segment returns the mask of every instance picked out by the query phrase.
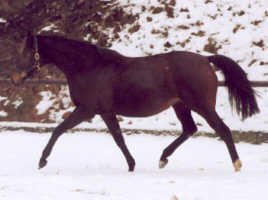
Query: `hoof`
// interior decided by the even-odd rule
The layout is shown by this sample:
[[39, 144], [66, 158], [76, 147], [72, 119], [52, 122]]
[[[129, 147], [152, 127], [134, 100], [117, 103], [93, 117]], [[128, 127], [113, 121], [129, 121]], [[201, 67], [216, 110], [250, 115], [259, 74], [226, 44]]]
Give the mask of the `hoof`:
[[129, 165], [129, 170], [127, 171], [132, 172], [133, 172], [135, 168], [135, 161], [133, 160]]
[[165, 167], [167, 165], [168, 161], [167, 158], [166, 160], [162, 161], [164, 160], [160, 160], [159, 163], [159, 168], [161, 169]]
[[47, 165], [47, 161], [45, 160], [40, 160], [39, 165], [39, 169], [41, 169]]
[[134, 171], [134, 166], [129, 167], [129, 170], [127, 171], [132, 172]]
[[240, 171], [242, 166], [242, 163], [239, 159], [237, 160], [233, 163], [235, 171], [235, 172], [239, 172]]
[[128, 172], [134, 172], [134, 168], [129, 168]]

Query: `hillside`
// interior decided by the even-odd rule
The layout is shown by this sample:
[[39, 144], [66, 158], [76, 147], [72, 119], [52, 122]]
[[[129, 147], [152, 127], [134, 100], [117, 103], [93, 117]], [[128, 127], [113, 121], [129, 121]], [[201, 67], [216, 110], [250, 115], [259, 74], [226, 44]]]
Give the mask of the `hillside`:
[[[253, 0], [236, 1], [226, 0], [222, 1], [210, 0], [203, 1], [199, 0], [176, 1], [152, 0], [143, 3], [137, 0], [130, 1], [122, 0], [114, 1], [104, 9], [97, 9], [94, 19], [92, 13], [86, 14], [87, 3], [80, 1], [80, 7], [74, 7], [76, 14], [83, 13], [87, 19], [91, 19], [91, 21], [78, 20], [74, 25], [75, 34], [69, 32], [62, 28], [60, 21], [47, 21], [39, 27], [35, 27], [35, 31], [41, 34], [61, 34], [71, 38], [79, 38], [114, 49], [127, 56], [140, 56], [149, 55], [177, 50], [185, 50], [199, 53], [204, 55], [211, 54], [221, 54], [231, 57], [241, 65], [251, 80], [267, 80], [268, 70], [268, 59], [267, 55], [268, 45], [268, 0]], [[16, 88], [12, 86], [5, 86], [1, 88], [0, 99], [0, 121], [59, 122], [73, 109], [65, 86], [36, 86]], [[258, 99], [262, 112], [254, 118], [242, 123], [238, 119], [231, 111], [224, 88], [221, 88], [218, 93], [217, 109], [227, 124], [232, 124], [232, 129], [239, 130], [267, 130], [265, 118], [268, 112], [267, 89], [263, 88], [257, 90], [262, 97]], [[164, 129], [174, 129], [178, 123], [171, 110], [146, 120], [136, 119], [121, 119], [122, 126], [129, 127], [135, 122], [135, 126], [148, 127], [148, 122], [154, 124], [153, 128]], [[52, 65], [49, 69], [42, 69], [41, 73], [35, 78], [54, 77], [64, 78]], [[207, 124], [196, 116], [200, 129], [207, 130]], [[95, 118], [90, 126], [104, 126], [99, 118]], [[1, 17], [0, 26], [6, 24], [7, 19]], [[3, 46], [13, 41], [1, 39]], [[2, 67], [6, 60], [2, 58]]]

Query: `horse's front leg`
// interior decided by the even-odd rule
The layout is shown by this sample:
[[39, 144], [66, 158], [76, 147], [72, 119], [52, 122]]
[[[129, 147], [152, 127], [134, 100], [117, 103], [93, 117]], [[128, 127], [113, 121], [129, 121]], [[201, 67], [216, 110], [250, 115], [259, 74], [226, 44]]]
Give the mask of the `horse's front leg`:
[[118, 121], [115, 114], [105, 114], [101, 115], [102, 118], [106, 124], [116, 143], [119, 147], [123, 153], [128, 164], [129, 170], [130, 171], [134, 171], [135, 164], [135, 160], [134, 159], [130, 153], [126, 145], [123, 137], [121, 131]]
[[40, 169], [46, 166], [47, 162], [47, 158], [50, 154], [55, 143], [60, 136], [68, 129], [70, 129], [77, 125], [83, 121], [90, 118], [94, 117], [94, 114], [93, 114], [89, 112], [85, 109], [81, 107], [77, 107], [63, 122], [56, 127], [51, 136], [48, 143], [43, 151], [42, 155], [39, 162], [39, 169]]

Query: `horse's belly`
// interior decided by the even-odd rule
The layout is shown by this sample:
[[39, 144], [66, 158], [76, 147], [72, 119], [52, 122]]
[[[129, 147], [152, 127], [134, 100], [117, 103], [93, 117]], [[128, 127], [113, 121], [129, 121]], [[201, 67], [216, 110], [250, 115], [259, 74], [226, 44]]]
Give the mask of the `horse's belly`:
[[154, 115], [159, 113], [167, 109], [171, 106], [172, 106], [178, 102], [181, 101], [178, 97], [171, 97], [173, 98], [163, 99], [153, 99], [150, 101], [139, 102], [135, 102], [135, 103], [130, 101], [130, 102], [123, 104], [117, 106], [117, 111], [116, 113], [124, 116], [131, 117], [146, 117]]

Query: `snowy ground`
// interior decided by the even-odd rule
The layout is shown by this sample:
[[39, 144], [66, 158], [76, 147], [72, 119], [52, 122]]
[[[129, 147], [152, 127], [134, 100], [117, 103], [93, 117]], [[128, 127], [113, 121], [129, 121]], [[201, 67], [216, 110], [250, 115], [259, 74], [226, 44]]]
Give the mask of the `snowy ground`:
[[234, 173], [225, 145], [221, 142], [214, 139], [203, 138], [191, 139], [175, 152], [166, 168], [161, 170], [158, 169], [158, 162], [161, 152], [175, 137], [167, 136], [134, 135], [125, 137], [130, 150], [136, 159], [136, 169], [134, 173], [127, 172], [127, 166], [121, 153], [114, 143], [110, 135], [106, 134], [86, 133], [66, 134], [62, 136], [56, 145], [46, 168], [40, 171], [37, 168], [38, 159], [50, 135], [46, 134], [33, 134], [20, 131], [0, 133], [0, 200], [69, 200], [73, 199], [80, 200], [200, 200], [216, 199], [221, 200], [250, 200], [255, 199], [262, 200], [267, 199], [268, 167], [268, 144], [254, 145], [240, 143], [236, 145], [244, 166], [241, 172]]
[[[205, 2], [200, 0], [176, 1], [174, 8], [174, 18], [168, 17], [166, 12], [161, 12], [157, 14], [152, 14], [152, 7], [162, 6], [158, 0], [142, 1], [132, 0], [131, 2], [126, 0], [119, 0], [121, 5], [129, 5], [124, 8], [133, 13], [141, 13], [137, 22], [141, 27], [138, 31], [130, 34], [128, 31], [135, 24], [126, 26], [120, 34], [120, 39], [112, 44], [112, 48], [127, 56], [142, 56], [146, 55], [166, 52], [174, 50], [183, 50], [197, 52], [203, 55], [209, 54], [204, 49], [210, 39], [217, 43], [218, 53], [228, 56], [232, 58], [239, 63], [248, 74], [249, 79], [253, 81], [267, 81], [268, 71], [268, 59], [267, 55], [268, 47], [268, 13], [267, 9], [268, 5], [268, 0], [253, 0], [234, 1], [228, 0], [220, 1], [214, 0]], [[219, 114], [225, 122], [232, 130], [245, 131], [259, 131], [267, 134], [268, 126], [268, 101], [267, 88], [260, 88], [256, 89], [260, 95], [257, 99], [261, 113], [243, 122], [231, 111], [226, 92], [226, 88], [220, 88], [217, 95], [217, 110]], [[125, 118], [120, 123], [122, 128], [167, 130], [181, 129], [178, 121], [172, 110], [172, 108], [160, 114], [149, 118]], [[62, 121], [62, 117], [65, 112], [71, 111], [69, 95], [67, 89], [62, 89], [62, 92], [57, 97], [48, 91], [40, 93], [43, 98], [36, 107], [38, 116], [49, 112], [49, 119], [58, 122]], [[200, 116], [194, 114], [194, 118], [200, 131], [214, 132]], [[99, 117], [95, 117], [92, 124], [85, 123], [85, 126], [91, 128], [106, 128], [103, 122]], [[7, 97], [0, 97], [0, 101], [6, 106], [19, 106], [23, 101], [8, 102]], [[4, 117], [9, 114], [0, 109], [0, 116]], [[63, 99], [63, 109], [59, 110], [62, 106], [56, 98]], [[169, 48], [164, 47], [167, 41], [173, 46]], [[0, 23], [5, 23], [6, 20], [0, 18]], [[144, 6], [147, 10], [140, 12]], [[148, 21], [148, 17], [152, 17], [152, 21]], [[222, 79], [220, 73], [218, 73], [219, 78]], [[154, 35], [153, 32], [160, 32]], [[166, 33], [165, 38], [162, 33]], [[184, 46], [180, 45], [185, 42]]]

